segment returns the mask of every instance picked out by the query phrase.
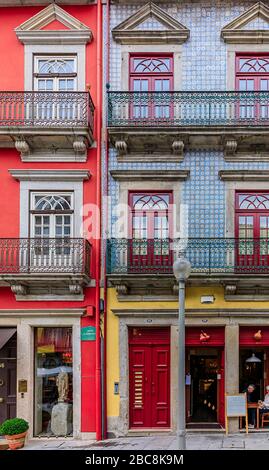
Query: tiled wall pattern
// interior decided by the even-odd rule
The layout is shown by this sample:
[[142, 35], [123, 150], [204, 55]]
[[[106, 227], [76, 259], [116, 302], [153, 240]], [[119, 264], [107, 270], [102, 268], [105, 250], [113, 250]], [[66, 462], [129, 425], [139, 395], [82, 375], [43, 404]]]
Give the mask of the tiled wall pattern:
[[[199, 91], [204, 90], [226, 90], [226, 46], [220, 37], [221, 28], [247, 10], [256, 1], [209, 0], [202, 2], [191, 2], [183, 1], [178, 4], [159, 5], [175, 18], [190, 29], [190, 39], [183, 45], [182, 64], [182, 89]], [[219, 180], [218, 174], [219, 170], [228, 169], [269, 169], [269, 164], [265, 162], [251, 163], [228, 163], [224, 161], [222, 152], [216, 151], [193, 151], [185, 154], [183, 163], [142, 163], [118, 164], [114, 149], [110, 149], [109, 169], [139, 168], [166, 169], [170, 168], [189, 169], [191, 176], [184, 184], [183, 193], [183, 202], [189, 204], [189, 237], [223, 237], [225, 233], [225, 184]], [[115, 43], [111, 37], [110, 76], [110, 82], [111, 90], [121, 90], [121, 46]], [[141, 6], [132, 5], [112, 4], [111, 9], [111, 29], [130, 16]], [[112, 201], [112, 207], [118, 202], [119, 188], [116, 182], [110, 177], [109, 190]], [[262, 20], [255, 20], [256, 27]]]

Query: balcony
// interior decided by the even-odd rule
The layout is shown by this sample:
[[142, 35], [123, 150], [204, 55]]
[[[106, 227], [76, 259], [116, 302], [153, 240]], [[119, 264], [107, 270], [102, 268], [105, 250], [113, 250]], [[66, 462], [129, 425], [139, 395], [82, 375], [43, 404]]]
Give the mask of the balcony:
[[93, 141], [94, 111], [94, 106], [89, 92], [14, 92], [0, 92], [0, 148], [15, 147], [20, 153], [23, 161], [85, 161], [88, 147], [92, 145]]
[[44, 299], [51, 300], [63, 299], [81, 300], [83, 297], [83, 287], [89, 284], [90, 280], [91, 246], [87, 240], [81, 238], [61, 239], [63, 238], [50, 239], [27, 238], [15, 239], [0, 239], [0, 286], [10, 286], [12, 291], [15, 295], [17, 300], [33, 300]]
[[178, 252], [184, 252], [191, 263], [192, 267], [191, 275], [188, 281], [189, 285], [199, 285], [220, 284], [225, 286], [226, 297], [247, 294], [254, 288], [257, 295], [268, 295], [269, 281], [269, 239], [264, 239], [200, 238], [192, 238], [184, 240], [166, 240], [157, 239], [153, 240], [141, 239], [112, 239], [107, 242], [107, 274], [111, 285], [115, 286], [119, 293], [124, 294], [151, 290], [153, 292], [177, 291], [173, 273], [173, 262]]
[[116, 92], [108, 91], [108, 123], [110, 139], [118, 152], [119, 159], [130, 157], [135, 154], [146, 157], [147, 154], [161, 156], [165, 159], [172, 156], [183, 159], [184, 149], [207, 148], [218, 147], [224, 150], [225, 158], [230, 161], [236, 161], [246, 158], [250, 152], [253, 158], [257, 152], [260, 158], [268, 153], [269, 145], [269, 134], [268, 130], [269, 118], [269, 92], [238, 92], [234, 91], [178, 92]]

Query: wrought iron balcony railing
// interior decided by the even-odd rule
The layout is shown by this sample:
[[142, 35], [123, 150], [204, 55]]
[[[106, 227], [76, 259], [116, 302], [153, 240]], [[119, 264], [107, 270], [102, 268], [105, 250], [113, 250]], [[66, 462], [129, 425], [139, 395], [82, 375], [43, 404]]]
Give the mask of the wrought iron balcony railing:
[[153, 92], [118, 92], [108, 91], [108, 126], [113, 127], [132, 126], [143, 127], [147, 126], [152, 127], [160, 126], [164, 127], [179, 126], [183, 127], [192, 126], [257, 126], [268, 125], [269, 121], [269, 91], [257, 92], [215, 91], [195, 92], [197, 91]]
[[93, 132], [94, 118], [94, 106], [89, 92], [48, 92], [30, 91], [20, 92], [6, 91], [0, 93], [0, 129], [4, 127], [21, 126], [25, 128], [38, 126], [51, 128], [56, 127], [89, 127]]
[[0, 276], [4, 274], [11, 274], [13, 275], [43, 273], [41, 274], [53, 273], [57, 274], [61, 273], [66, 274], [84, 274], [90, 277], [90, 269], [91, 247], [90, 243], [86, 240], [81, 238], [46, 238], [40, 239], [36, 238], [6, 239], [1, 238], [0, 241]]
[[172, 270], [173, 262], [178, 252], [184, 252], [184, 255], [190, 260], [192, 267], [192, 274], [208, 275], [233, 274], [243, 275], [260, 274], [269, 274], [269, 238], [267, 239], [195, 238], [177, 240], [157, 239], [109, 239], [107, 245], [107, 274], [172, 274]]

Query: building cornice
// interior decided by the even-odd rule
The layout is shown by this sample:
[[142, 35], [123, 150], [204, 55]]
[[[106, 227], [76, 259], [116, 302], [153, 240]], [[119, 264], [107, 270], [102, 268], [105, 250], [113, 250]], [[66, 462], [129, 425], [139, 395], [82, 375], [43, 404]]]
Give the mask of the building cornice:
[[264, 171], [258, 170], [220, 170], [219, 172], [219, 176], [220, 180], [225, 181], [256, 181], [254, 182], [263, 181], [269, 181], [269, 170], [262, 170]]
[[77, 182], [85, 180], [89, 180], [91, 176], [90, 172], [86, 170], [77, 170], [73, 169], [64, 170], [34, 169], [10, 169], [9, 172], [14, 179], [21, 181], [70, 181]]
[[44, 317], [42, 318], [49, 317], [67, 317], [65, 318], [74, 317], [80, 317], [86, 313], [86, 311], [84, 308], [72, 309], [64, 308], [66, 309], [0, 309], [0, 317], [12, 317], [10, 318], [19, 317]]
[[190, 170], [135, 170], [111, 170], [110, 173], [113, 178], [119, 181], [140, 181], [144, 180], [159, 181], [183, 181], [187, 179], [190, 174]]

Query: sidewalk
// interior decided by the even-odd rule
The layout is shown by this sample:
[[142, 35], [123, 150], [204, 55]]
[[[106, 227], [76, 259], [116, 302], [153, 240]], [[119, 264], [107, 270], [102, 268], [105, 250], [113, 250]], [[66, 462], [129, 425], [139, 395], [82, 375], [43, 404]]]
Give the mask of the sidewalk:
[[[98, 450], [177, 450], [176, 436], [169, 436], [157, 435], [159, 436], [121, 438], [108, 440], [99, 442], [89, 441], [81, 441], [69, 439], [64, 439], [32, 440], [25, 446], [24, 450], [90, 450], [88, 451]], [[254, 433], [249, 435], [239, 434], [226, 437], [224, 434], [187, 434], [187, 450], [229, 450], [233, 449], [242, 450], [269, 450], [269, 432], [264, 433]]]

